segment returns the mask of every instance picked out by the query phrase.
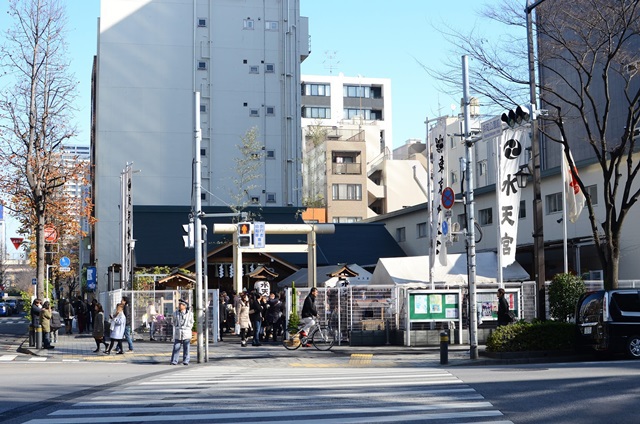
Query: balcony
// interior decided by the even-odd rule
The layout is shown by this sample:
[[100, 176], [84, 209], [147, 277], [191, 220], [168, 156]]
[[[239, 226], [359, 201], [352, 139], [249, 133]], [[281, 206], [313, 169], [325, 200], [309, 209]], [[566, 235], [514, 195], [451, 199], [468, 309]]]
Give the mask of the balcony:
[[361, 175], [362, 172], [361, 167], [361, 163], [332, 163], [332, 173], [335, 175]]

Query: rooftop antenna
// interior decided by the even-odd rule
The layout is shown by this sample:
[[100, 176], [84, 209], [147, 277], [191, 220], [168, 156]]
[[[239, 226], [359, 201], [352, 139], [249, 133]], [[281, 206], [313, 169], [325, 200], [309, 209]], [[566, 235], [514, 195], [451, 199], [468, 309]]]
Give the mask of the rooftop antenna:
[[329, 69], [329, 74], [331, 75], [333, 71], [340, 63], [340, 62], [337, 58], [337, 51], [331, 51], [327, 50], [324, 52], [325, 58], [323, 62], [325, 69]]

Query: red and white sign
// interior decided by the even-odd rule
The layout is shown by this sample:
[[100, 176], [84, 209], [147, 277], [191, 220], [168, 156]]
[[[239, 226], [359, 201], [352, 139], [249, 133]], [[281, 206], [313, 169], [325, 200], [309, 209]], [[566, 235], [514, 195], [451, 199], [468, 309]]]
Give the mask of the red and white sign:
[[46, 225], [44, 228], [44, 232], [45, 242], [48, 243], [56, 243], [58, 239], [58, 234], [56, 228], [52, 225]]
[[10, 239], [12, 243], [16, 249], [19, 249], [22, 244], [24, 240], [23, 238], [19, 237], [11, 237]]

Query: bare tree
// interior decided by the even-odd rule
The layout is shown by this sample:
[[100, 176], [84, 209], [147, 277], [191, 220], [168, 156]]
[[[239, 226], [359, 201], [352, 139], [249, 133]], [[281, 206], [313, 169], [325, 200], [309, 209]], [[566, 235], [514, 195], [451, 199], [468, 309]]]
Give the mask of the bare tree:
[[62, 143], [75, 135], [75, 130], [71, 122], [77, 83], [69, 72], [66, 56], [65, 31], [66, 17], [64, 8], [58, 0], [9, 0], [9, 13], [14, 23], [6, 32], [1, 58], [7, 88], [0, 94], [0, 159], [2, 171], [0, 178], [0, 190], [10, 197], [9, 209], [19, 218], [23, 231], [31, 233], [36, 253], [36, 265], [38, 285], [36, 295], [43, 295], [45, 267], [45, 248], [44, 229], [55, 193], [64, 185], [70, 172], [64, 165], [59, 153]]
[[259, 187], [255, 182], [260, 176], [259, 172], [263, 165], [262, 159], [264, 156], [263, 145], [258, 138], [258, 129], [255, 126], [246, 132], [241, 138], [241, 143], [237, 145], [239, 155], [234, 158], [235, 168], [235, 174], [232, 180], [234, 190], [229, 192], [231, 198], [233, 203], [230, 207], [233, 212], [237, 213], [241, 212], [253, 203], [252, 198], [252, 191]]
[[[640, 196], [637, 178], [640, 168], [640, 161], [637, 153], [638, 125], [640, 118], [640, 19], [640, 1], [581, 0], [567, 1], [549, 0], [536, 9], [538, 13], [536, 29], [538, 44], [536, 63], [542, 77], [538, 89], [542, 105], [549, 109], [549, 115], [542, 118], [541, 130], [547, 139], [557, 142], [563, 149], [570, 164], [574, 165], [568, 154], [569, 147], [587, 143], [602, 174], [604, 205], [604, 219], [600, 222], [593, 207], [593, 202], [581, 179], [576, 179], [586, 198], [592, 236], [603, 268], [606, 288], [618, 288], [620, 240], [625, 219]], [[449, 34], [457, 53], [470, 55], [474, 65], [470, 73], [472, 89], [492, 105], [510, 109], [516, 104], [527, 103], [528, 86], [525, 13], [515, 2], [503, 0], [498, 4], [484, 10], [484, 16], [495, 23], [519, 27], [522, 37], [506, 36], [496, 43], [490, 43], [476, 30], [466, 33], [450, 29]], [[459, 85], [459, 65], [452, 63], [447, 70], [439, 73], [424, 67], [448, 87]]]
[[326, 165], [325, 150], [321, 148], [327, 138], [328, 130], [326, 126], [322, 126], [320, 122], [317, 122], [312, 125], [307, 126], [305, 137], [307, 141], [304, 153], [304, 162], [303, 186], [304, 190], [303, 205], [312, 208], [321, 208], [326, 207], [324, 176], [324, 168]]

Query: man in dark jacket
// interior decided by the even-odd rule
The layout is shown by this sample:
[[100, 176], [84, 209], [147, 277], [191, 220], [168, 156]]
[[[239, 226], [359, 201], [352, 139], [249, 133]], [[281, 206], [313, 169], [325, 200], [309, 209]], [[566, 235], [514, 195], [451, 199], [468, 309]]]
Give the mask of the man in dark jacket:
[[31, 324], [34, 328], [40, 325], [40, 319], [42, 300], [38, 298], [37, 298], [33, 301], [31, 309]]
[[[316, 298], [317, 294], [317, 288], [313, 287], [309, 294], [305, 299], [302, 310], [302, 321], [304, 325], [303, 329], [301, 331], [301, 337], [306, 338], [309, 334], [309, 332], [312, 326], [316, 324], [315, 319], [318, 315], [315, 303]], [[308, 347], [309, 345], [307, 342], [302, 345]]]
[[507, 325], [512, 322], [512, 318], [509, 314], [509, 305], [505, 297], [505, 291], [503, 288], [499, 288], [497, 293], [498, 301], [498, 310], [497, 314], [498, 326]]
[[132, 324], [131, 307], [127, 296], [123, 296], [121, 302], [123, 306], [123, 312], [126, 318], [126, 322], [124, 334], [124, 339], [126, 339], [128, 344], [128, 350], [133, 352], [132, 328]]
[[279, 321], [282, 314], [282, 304], [273, 292], [272, 292], [267, 303], [266, 320], [265, 318], [266, 323], [265, 340], [269, 339], [271, 334], [273, 341], [276, 341], [276, 326]]
[[251, 296], [250, 305], [250, 309], [249, 313], [252, 326], [254, 331], [252, 345], [255, 346], [262, 346], [259, 339], [261, 331], [262, 324], [263, 310], [263, 305], [261, 301], [261, 295], [258, 293], [253, 293]]

